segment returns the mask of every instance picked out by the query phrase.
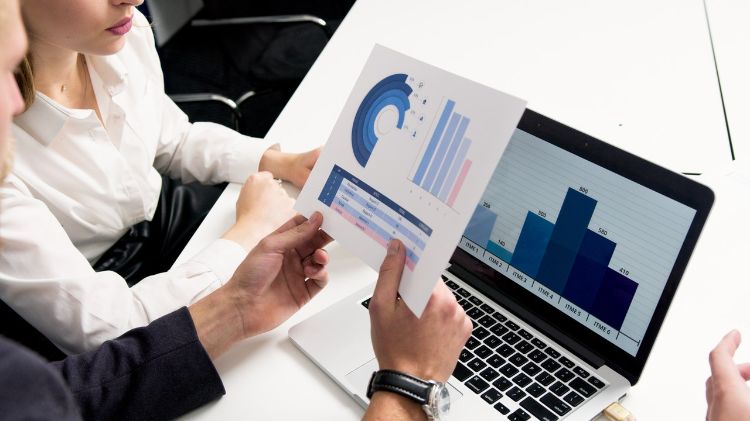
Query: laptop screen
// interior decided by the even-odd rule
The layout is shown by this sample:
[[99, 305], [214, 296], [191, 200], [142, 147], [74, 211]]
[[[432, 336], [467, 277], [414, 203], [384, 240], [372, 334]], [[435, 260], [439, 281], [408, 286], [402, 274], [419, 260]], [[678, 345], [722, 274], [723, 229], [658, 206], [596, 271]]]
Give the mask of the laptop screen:
[[504, 277], [493, 278], [493, 282], [513, 282], [533, 295], [541, 306], [548, 306], [610, 342], [633, 357], [638, 353], [696, 214], [696, 210], [518, 128], [515, 132], [460, 242], [458, 247]]

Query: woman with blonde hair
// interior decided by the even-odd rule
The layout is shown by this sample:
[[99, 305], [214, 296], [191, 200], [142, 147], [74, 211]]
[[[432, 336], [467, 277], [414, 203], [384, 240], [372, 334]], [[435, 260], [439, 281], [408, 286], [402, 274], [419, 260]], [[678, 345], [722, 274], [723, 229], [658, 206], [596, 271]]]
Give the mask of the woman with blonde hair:
[[[0, 239], [4, 247], [0, 260], [0, 299], [65, 352], [82, 352], [201, 298], [225, 283], [250, 248], [292, 215], [292, 201], [274, 178], [286, 179], [301, 188], [317, 158], [317, 149], [303, 154], [285, 154], [267, 140], [249, 138], [215, 123], [192, 123], [164, 93], [162, 74], [149, 22], [134, 8], [143, 0], [21, 0], [21, 10], [29, 37], [29, 54], [16, 75], [27, 109], [15, 119], [12, 129], [16, 144], [14, 170], [0, 189]], [[211, 205], [211, 188], [188, 182], [208, 183], [245, 182], [237, 206], [237, 221], [226, 234], [184, 264], [168, 269]]]

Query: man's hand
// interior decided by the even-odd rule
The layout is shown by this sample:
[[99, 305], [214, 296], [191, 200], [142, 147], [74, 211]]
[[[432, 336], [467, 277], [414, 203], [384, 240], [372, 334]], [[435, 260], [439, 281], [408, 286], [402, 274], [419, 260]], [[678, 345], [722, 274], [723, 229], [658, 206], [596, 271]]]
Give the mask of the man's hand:
[[326, 233], [319, 229], [323, 219], [321, 214], [316, 212], [308, 221], [301, 214], [291, 219], [272, 234], [262, 240], [249, 254], [226, 285], [232, 292], [238, 311], [241, 315], [245, 337], [256, 335], [267, 331], [281, 324], [308, 302], [324, 288], [327, 283], [326, 265], [328, 261], [327, 253], [322, 249], [332, 240]]
[[405, 248], [399, 240], [392, 240], [381, 268], [374, 294], [369, 305], [372, 341], [375, 353], [380, 369], [390, 369], [400, 371], [427, 380], [446, 381], [453, 372], [460, 352], [470, 335], [472, 326], [471, 322], [450, 291], [442, 282], [438, 282], [421, 317], [417, 318], [398, 296], [398, 290], [406, 257]]
[[294, 201], [269, 172], [260, 172], [250, 176], [243, 185], [236, 203], [236, 224], [222, 237], [236, 242], [249, 251], [262, 239], [295, 215], [293, 208]]
[[706, 397], [708, 408], [706, 417], [707, 421], [716, 421], [750, 419], [750, 390], [745, 382], [750, 379], [750, 364], [746, 363], [738, 365], [733, 362], [733, 356], [741, 341], [740, 332], [733, 330], [725, 336], [711, 352], [709, 358], [712, 375], [706, 380]]
[[230, 280], [225, 285], [189, 307], [199, 338], [211, 358], [215, 359], [223, 353], [235, 342], [270, 330], [285, 321], [324, 288], [327, 282], [326, 265], [328, 261], [327, 253], [323, 249], [332, 239], [320, 229], [322, 222], [322, 215], [316, 212], [309, 220], [300, 215], [295, 216], [258, 244], [240, 265]]
[[307, 180], [320, 154], [320, 148], [317, 148], [304, 153], [286, 153], [271, 149], [267, 150], [263, 155], [260, 162], [259, 170], [264, 171], [270, 171], [275, 177], [289, 181], [298, 188], [302, 188]]

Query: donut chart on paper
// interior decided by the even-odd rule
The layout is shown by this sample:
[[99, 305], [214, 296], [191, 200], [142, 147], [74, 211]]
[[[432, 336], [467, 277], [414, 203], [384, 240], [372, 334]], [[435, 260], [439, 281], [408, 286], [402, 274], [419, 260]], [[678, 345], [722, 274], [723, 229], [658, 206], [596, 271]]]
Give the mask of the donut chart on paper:
[[404, 74], [395, 74], [385, 78], [376, 84], [367, 94], [360, 105], [355, 115], [352, 130], [352, 148], [355, 158], [361, 166], [365, 167], [380, 137], [394, 127], [381, 127], [383, 123], [378, 121], [381, 111], [388, 107], [394, 107], [398, 115], [395, 124], [395, 128], [402, 130], [407, 111], [411, 108], [409, 98], [413, 90], [407, 83], [408, 75]]

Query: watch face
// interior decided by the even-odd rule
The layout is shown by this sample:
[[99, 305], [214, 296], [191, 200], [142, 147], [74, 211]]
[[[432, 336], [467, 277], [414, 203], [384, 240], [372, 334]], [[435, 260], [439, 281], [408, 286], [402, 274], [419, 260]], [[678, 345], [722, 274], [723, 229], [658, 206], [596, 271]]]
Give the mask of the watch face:
[[445, 384], [438, 384], [437, 386], [438, 388], [436, 396], [436, 400], [435, 405], [438, 413], [441, 417], [446, 415], [450, 412], [451, 403], [449, 391]]

